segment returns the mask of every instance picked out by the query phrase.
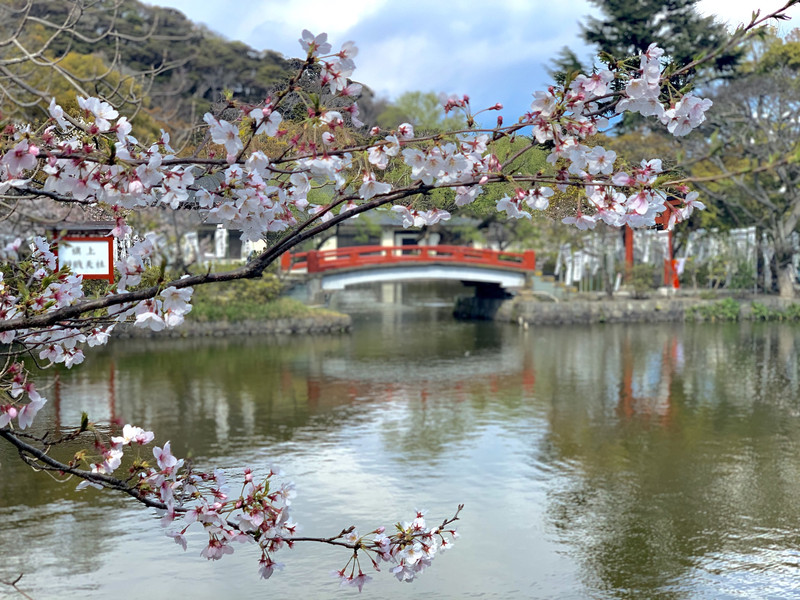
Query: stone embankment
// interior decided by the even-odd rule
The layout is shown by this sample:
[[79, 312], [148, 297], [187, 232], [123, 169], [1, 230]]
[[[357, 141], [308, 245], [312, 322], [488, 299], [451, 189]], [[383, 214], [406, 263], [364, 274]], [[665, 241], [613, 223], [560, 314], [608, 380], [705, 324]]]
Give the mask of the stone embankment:
[[198, 336], [203, 337], [216, 337], [246, 335], [284, 335], [307, 334], [331, 334], [349, 332], [351, 327], [351, 319], [349, 315], [329, 313], [299, 318], [286, 318], [270, 320], [251, 320], [236, 322], [203, 322], [187, 321], [177, 328], [159, 332], [155, 332], [125, 324], [118, 327], [116, 337], [168, 337], [177, 338]]
[[737, 299], [738, 311], [731, 319], [729, 313], [718, 319], [715, 315], [721, 302], [725, 302], [729, 311], [732, 300], [704, 299], [697, 297], [656, 297], [645, 299], [621, 298], [608, 299], [588, 298], [575, 298], [559, 302], [545, 301], [522, 292], [511, 300], [484, 299], [469, 297], [460, 298], [455, 305], [454, 314], [457, 318], [493, 320], [534, 325], [587, 324], [596, 323], [670, 322], [713, 320], [745, 320], [759, 318], [761, 313], [754, 311], [755, 303], [777, 314], [784, 313], [794, 302], [770, 296], [761, 296], [757, 298]]

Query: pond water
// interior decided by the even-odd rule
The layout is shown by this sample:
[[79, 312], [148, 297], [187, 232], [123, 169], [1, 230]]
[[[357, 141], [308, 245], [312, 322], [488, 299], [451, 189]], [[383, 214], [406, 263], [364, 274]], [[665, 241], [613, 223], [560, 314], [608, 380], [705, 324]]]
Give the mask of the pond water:
[[[382, 305], [372, 288], [345, 294], [342, 305], [357, 312], [351, 335], [266, 339], [119, 340], [53, 382], [45, 394], [51, 399], [39, 420], [53, 428], [74, 426], [85, 409], [96, 423], [118, 419], [156, 430], [158, 445], [169, 439], [176, 455], [191, 455], [199, 467], [221, 466], [232, 473], [248, 464], [261, 474], [277, 463], [298, 486], [293, 515], [306, 535], [330, 535], [353, 523], [362, 531], [410, 518], [415, 508], [426, 508], [432, 521], [444, 518], [465, 502], [456, 545], [412, 584], [400, 584], [388, 573], [377, 573], [360, 597], [627, 599], [796, 598], [800, 593], [800, 329], [788, 324], [584, 326], [524, 330], [510, 325], [453, 321], [448, 303], [423, 288], [404, 292], [404, 304]], [[242, 545], [233, 556], [211, 563], [200, 557], [204, 534], [190, 535], [187, 553], [167, 538], [151, 511], [108, 492], [74, 491], [75, 482], [60, 484], [26, 469], [5, 444], [0, 449], [0, 580], [25, 572], [20, 587], [35, 598], [325, 598], [358, 594], [351, 588], [340, 589], [330, 573], [348, 560], [345, 552], [311, 543], [275, 555], [287, 566], [268, 581], [259, 580], [255, 549]]]

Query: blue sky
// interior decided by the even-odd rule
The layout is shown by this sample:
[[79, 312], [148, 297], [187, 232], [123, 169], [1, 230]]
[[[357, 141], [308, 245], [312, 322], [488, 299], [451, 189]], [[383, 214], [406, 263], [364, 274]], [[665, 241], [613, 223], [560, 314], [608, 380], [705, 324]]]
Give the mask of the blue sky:
[[[354, 79], [370, 86], [379, 96], [393, 98], [405, 91], [418, 90], [470, 95], [473, 111], [500, 102], [506, 107], [502, 112], [507, 123], [513, 122], [528, 109], [533, 91], [545, 88], [548, 82], [547, 67], [551, 58], [565, 45], [588, 57], [592, 52], [579, 39], [579, 21], [597, 10], [586, 0], [460, 0], [456, 3], [427, 0], [242, 0], [225, 2], [206, 0], [145, 0], [150, 4], [173, 7], [229, 39], [240, 40], [257, 49], [271, 49], [288, 56], [301, 56], [298, 39], [304, 27], [316, 34], [326, 31], [335, 49], [348, 40], [355, 41], [360, 50]], [[748, 19], [754, 9], [769, 10], [782, 5], [784, 0], [700, 0], [699, 9], [734, 25]], [[780, 25], [783, 32], [800, 25], [800, 7], [791, 8], [792, 22]]]

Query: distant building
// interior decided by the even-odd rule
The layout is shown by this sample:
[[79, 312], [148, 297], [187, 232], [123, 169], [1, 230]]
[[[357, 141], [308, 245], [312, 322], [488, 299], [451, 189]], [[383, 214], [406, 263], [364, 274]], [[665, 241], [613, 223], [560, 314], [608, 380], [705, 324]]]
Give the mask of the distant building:
[[[383, 246], [438, 245], [446, 233], [448, 239], [447, 243], [466, 245], [467, 243], [458, 233], [458, 228], [473, 228], [478, 224], [478, 220], [461, 217], [453, 217], [448, 221], [437, 224], [434, 228], [418, 229], [404, 229], [400, 222], [393, 214], [384, 212], [360, 216], [340, 223], [318, 240], [318, 248], [323, 250], [354, 246], [379, 245]], [[254, 252], [259, 252], [266, 248], [265, 241], [251, 242], [241, 240], [241, 230], [225, 229], [222, 225], [207, 223], [184, 236], [182, 249], [187, 263], [194, 259], [201, 263], [235, 261], [244, 261]], [[485, 244], [470, 241], [469, 245], [484, 248]]]

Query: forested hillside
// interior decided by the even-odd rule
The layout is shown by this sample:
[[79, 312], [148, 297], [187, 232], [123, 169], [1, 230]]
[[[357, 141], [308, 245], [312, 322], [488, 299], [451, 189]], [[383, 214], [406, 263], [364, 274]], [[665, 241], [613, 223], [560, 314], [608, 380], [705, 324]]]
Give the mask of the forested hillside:
[[[137, 131], [157, 131], [161, 126], [173, 131], [187, 129], [226, 94], [243, 103], [260, 103], [294, 72], [297, 63], [272, 50], [258, 51], [241, 42], [227, 40], [203, 26], [194, 23], [177, 10], [152, 6], [133, 0], [99, 0], [78, 14], [73, 3], [48, 0], [4, 0], [0, 6], [0, 29], [4, 40], [17, 39], [20, 43], [2, 43], [0, 71], [8, 82], [0, 88], [0, 108], [5, 116], [28, 119], [45, 116], [44, 108], [54, 95], [64, 107], [75, 106], [75, 83], [89, 95], [103, 95], [129, 114], [140, 108], [144, 112], [137, 117]], [[371, 103], [371, 93], [367, 90], [362, 103], [367, 119], [376, 112]]]

